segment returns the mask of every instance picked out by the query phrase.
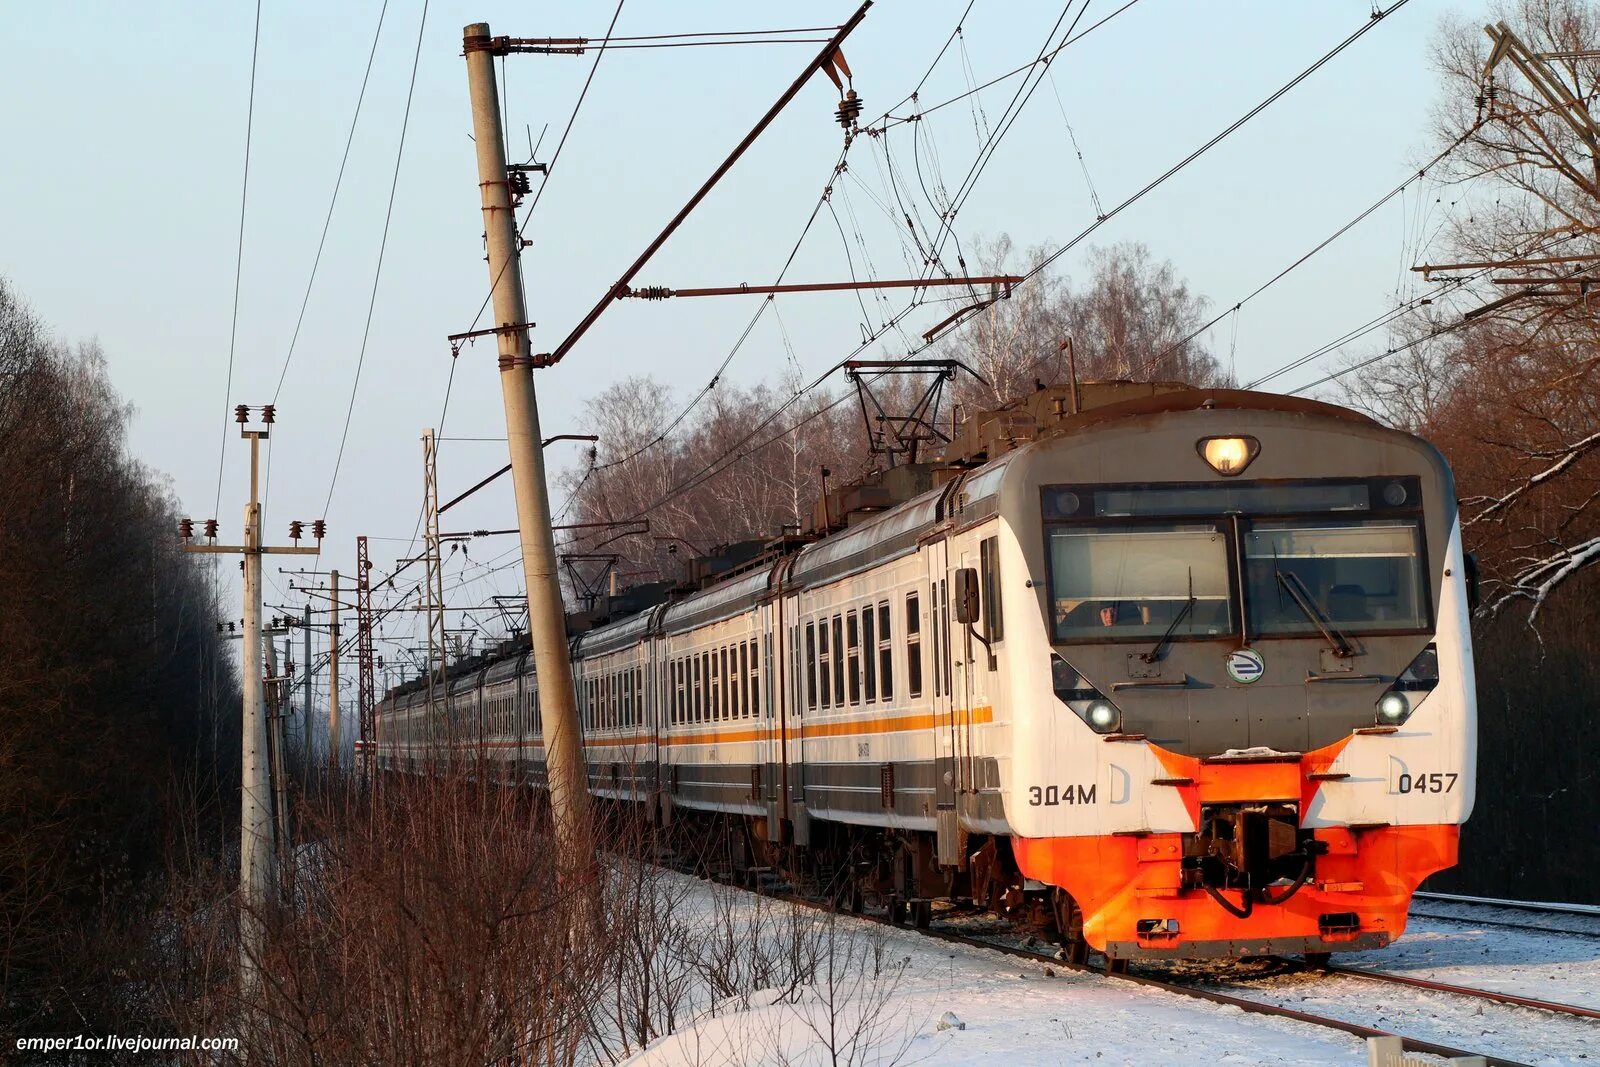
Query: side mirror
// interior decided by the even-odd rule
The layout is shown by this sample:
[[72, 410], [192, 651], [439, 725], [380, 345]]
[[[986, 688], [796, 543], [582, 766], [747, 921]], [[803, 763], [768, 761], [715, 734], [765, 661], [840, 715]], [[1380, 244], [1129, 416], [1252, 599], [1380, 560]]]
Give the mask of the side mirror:
[[967, 624], [976, 623], [980, 617], [980, 598], [978, 574], [976, 568], [964, 567], [957, 570], [955, 575], [954, 596], [955, 618], [958, 623]]
[[1481, 599], [1480, 576], [1478, 559], [1475, 553], [1466, 553], [1464, 557], [1464, 576], [1466, 580], [1469, 611], [1476, 612], [1479, 608]]

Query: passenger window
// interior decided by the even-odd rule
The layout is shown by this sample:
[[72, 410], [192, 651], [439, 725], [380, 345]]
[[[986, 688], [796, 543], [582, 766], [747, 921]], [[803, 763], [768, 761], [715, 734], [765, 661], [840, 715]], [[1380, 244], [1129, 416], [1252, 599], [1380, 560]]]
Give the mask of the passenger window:
[[861, 704], [861, 682], [860, 637], [857, 612], [851, 610], [845, 617], [847, 641], [847, 688], [849, 703], [853, 705]]
[[919, 600], [916, 592], [906, 596], [906, 630], [908, 682], [908, 697], [912, 699], [920, 698], [923, 690], [923, 673], [921, 649]]
[[1003, 640], [1003, 620], [1001, 610], [1001, 586], [1000, 581], [997, 537], [991, 536], [980, 541], [980, 574], [982, 594], [982, 617], [985, 635], [991, 643]]
[[876, 701], [877, 689], [877, 662], [875, 632], [875, 612], [873, 606], [869, 604], [861, 613], [862, 639], [862, 650], [865, 700], [870, 703]]
[[818, 651], [819, 661], [820, 708], [827, 709], [831, 706], [832, 682], [832, 664], [830, 652], [829, 629], [827, 619], [822, 619], [818, 627], [819, 639]]
[[741, 677], [739, 715], [742, 718], [749, 718], [751, 713], [750, 700], [749, 642], [741, 642], [737, 647], [739, 661], [737, 671]]
[[834, 705], [842, 708], [845, 704], [845, 677], [844, 664], [843, 623], [841, 614], [832, 617], [832, 643], [833, 677], [834, 687], [833, 691]]
[[807, 622], [805, 630], [805, 703], [808, 710], [814, 711], [817, 707], [817, 662], [815, 638], [815, 623]]
[[770, 663], [771, 636], [767, 635], [762, 639], [766, 641], [767, 655], [763, 658], [760, 643], [756, 640], [749, 641], [750, 657], [749, 689], [750, 693], [750, 716], [759, 718], [764, 713], [761, 704], [763, 660]]
[[888, 701], [893, 700], [893, 666], [891, 620], [892, 613], [888, 600], [878, 604], [878, 671], [881, 700]]

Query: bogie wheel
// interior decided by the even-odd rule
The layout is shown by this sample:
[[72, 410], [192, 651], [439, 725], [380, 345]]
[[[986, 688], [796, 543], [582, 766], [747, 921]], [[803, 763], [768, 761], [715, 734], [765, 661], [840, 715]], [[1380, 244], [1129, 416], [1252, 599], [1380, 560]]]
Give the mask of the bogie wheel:
[[1304, 961], [1308, 968], [1318, 970], [1329, 970], [1331, 965], [1331, 952], [1305, 952]]
[[1083, 920], [1082, 911], [1068, 892], [1060, 887], [1053, 887], [1050, 896], [1051, 911], [1059, 942], [1065, 951], [1066, 962], [1076, 965], [1082, 965], [1087, 961], [1088, 947], [1082, 931]]

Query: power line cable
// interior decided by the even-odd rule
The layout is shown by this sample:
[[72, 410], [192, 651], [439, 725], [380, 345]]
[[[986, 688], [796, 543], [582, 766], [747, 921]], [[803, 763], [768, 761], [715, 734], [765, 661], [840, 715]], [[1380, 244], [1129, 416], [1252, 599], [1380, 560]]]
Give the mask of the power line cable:
[[339, 445], [327, 496], [322, 514], [326, 515], [330, 507], [341, 466], [368, 344], [397, 191], [421, 51], [429, 4], [429, 0], [424, 0], [422, 10], [397, 151], [386, 212], [361, 343]]
[[[1316, 61], [1238, 119], [1121, 203], [1025, 274], [1023, 283], [1032, 279], [1111, 218], [1125, 210], [1222, 141], [1346, 49], [1379, 22], [1410, 1], [1397, 0], [1389, 8], [1375, 13], [1357, 30]], [[689, 491], [720, 472], [719, 464], [754, 452], [817, 418], [843, 401], [841, 396], [789, 429], [751, 449], [746, 448], [749, 442], [803, 396], [815, 388], [833, 372], [882, 334], [881, 330], [811, 383], [802, 388], [772, 412], [742, 439], [702, 468], [670, 489], [654, 504], [630, 518], [638, 518], [683, 492]], [[930, 347], [937, 339], [931, 339], [900, 359], [909, 359]], [[895, 319], [902, 317], [916, 306], [914, 300]], [[1069, 26], [1067, 44], [1073, 40]], [[1013, 101], [1022, 95], [1020, 87]]]
[[[519, 239], [523, 236], [542, 195], [555, 171], [559, 158], [578, 117], [599, 65], [601, 59], [609, 47], [602, 39], [579, 94], [540, 183], [539, 187], [534, 193], [517, 231]], [[520, 266], [521, 256], [514, 256], [500, 267], [467, 332], [475, 330], [484, 312], [488, 307], [504, 271], [511, 262], [516, 262]], [[605, 39], [609, 39], [626, 0], [618, 0]]]
[[[249, 170], [253, 129], [253, 115], [259, 42], [261, 2], [257, 0], [254, 20], [243, 174], [241, 189], [233, 303], [225, 393], [225, 407], [230, 398], [236, 350], [237, 323], [242, 272], [242, 259], [244, 247], [244, 233], [249, 181]], [[230, 410], [224, 417], [220, 446], [216, 493], [213, 511], [214, 516], [219, 510], [229, 425], [232, 419]]]
[[1424, 179], [1427, 172], [1459, 148], [1479, 128], [1480, 122], [1464, 134], [1393, 188], [1382, 195], [1333, 232], [1286, 266], [1247, 295], [1207, 322], [1146, 361], [1133, 371], [1136, 377], [1150, 372], [1172, 353], [1179, 350], [1227, 316], [1240, 310], [1244, 305], [1260, 295], [1321, 252], [1414, 184]]
[[[346, 141], [318, 244], [293, 332], [271, 403], [277, 404], [302, 328], [341, 188], [370, 77], [389, 1], [384, 0], [379, 14], [355, 107], [349, 127]], [[270, 493], [273, 443], [276, 438], [268, 438], [267, 468], [263, 493], [263, 512]]]

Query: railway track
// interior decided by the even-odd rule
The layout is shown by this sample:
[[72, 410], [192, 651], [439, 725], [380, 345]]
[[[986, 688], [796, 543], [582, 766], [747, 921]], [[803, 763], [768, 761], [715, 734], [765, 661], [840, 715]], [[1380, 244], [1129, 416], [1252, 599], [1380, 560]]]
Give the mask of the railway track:
[[1479, 999], [1506, 1005], [1539, 1010], [1574, 1017], [1600, 1020], [1600, 1011], [1581, 1006], [1543, 1000], [1478, 988], [1457, 985], [1388, 972], [1377, 971], [1339, 965], [1319, 969], [1328, 973], [1417, 988], [1454, 995]]
[[[1452, 913], [1436, 910], [1422, 911], [1412, 907], [1410, 917], [1461, 925], [1483, 926], [1557, 935], [1600, 939], [1600, 908], [1467, 897], [1448, 894], [1417, 893], [1414, 898], [1434, 903], [1436, 907], [1457, 907], [1467, 911]], [[1520, 914], [1531, 916], [1545, 915], [1547, 922], [1519, 921], [1509, 916]], [[1489, 912], [1489, 916], [1469, 912]]]
[[[1032, 945], [1011, 943], [991, 933], [983, 936], [950, 928], [935, 915], [927, 925], [893, 922], [889, 916], [864, 911], [847, 913], [858, 919], [917, 933], [938, 940], [1025, 959], [1057, 969], [1099, 974], [1111, 979], [1161, 990], [1179, 996], [1236, 1008], [1247, 1013], [1280, 1018], [1347, 1033], [1360, 1038], [1399, 1037], [1406, 1051], [1450, 1059], [1480, 1057], [1491, 1067], [1527, 1067], [1531, 1065], [1504, 1056], [1468, 1050], [1347, 1020], [1300, 1010], [1183, 981], [1175, 981], [1144, 972], [1118, 971], [1085, 963], [1071, 963], [1056, 953]], [[781, 886], [761, 891], [818, 911], [836, 910], [830, 902], [802, 895]]]

